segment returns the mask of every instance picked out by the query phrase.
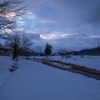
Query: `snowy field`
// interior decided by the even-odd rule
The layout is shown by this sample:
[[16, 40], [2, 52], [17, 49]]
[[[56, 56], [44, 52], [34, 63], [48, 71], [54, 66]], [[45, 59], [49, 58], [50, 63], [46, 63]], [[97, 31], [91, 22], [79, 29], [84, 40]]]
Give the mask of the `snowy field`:
[[[100, 56], [83, 56], [83, 58], [82, 58], [79, 56], [71, 56], [71, 58], [68, 58], [64, 57], [63, 60], [61, 56], [50, 56], [49, 59], [54, 60], [62, 61], [62, 62], [74, 64], [87, 67], [88, 68], [96, 69], [100, 71]], [[32, 58], [36, 57], [34, 58], [46, 58], [43, 56], [44, 57], [35, 56]]]
[[2, 85], [3, 87], [4, 82], [7, 81], [7, 80], [9, 77], [11, 73], [8, 71], [8, 67], [9, 69], [13, 63], [13, 62], [10, 57], [8, 57], [0, 56], [0, 89]]
[[[66, 71], [58, 69], [45, 65], [41, 64], [41, 62], [36, 62], [23, 59], [24, 60], [19, 60], [19, 69], [17, 69], [13, 72], [9, 72], [8, 68], [10, 68], [13, 63], [13, 61], [8, 57], [0, 57], [0, 100], [100, 100], [100, 81], [95, 79], [86, 77], [79, 74], [73, 73]], [[98, 66], [100, 65], [99, 60], [100, 62], [100, 57], [89, 57], [89, 60], [88, 57], [81, 58], [78, 56], [71, 58], [70, 58], [67, 60], [57, 56], [58, 57], [50, 57], [53, 58], [56, 60], [60, 60], [66, 62], [74, 63], [79, 65], [83, 63], [84, 65], [82, 66], [86, 66], [90, 67], [89, 63], [93, 63], [93, 60]], [[99, 67], [90, 66], [92, 67], [90, 68], [95, 68], [99, 69]], [[84, 60], [84, 64], [83, 62]], [[74, 60], [75, 59], [77, 60]], [[71, 62], [72, 61], [74, 62]], [[79, 64], [78, 63], [79, 61]]]

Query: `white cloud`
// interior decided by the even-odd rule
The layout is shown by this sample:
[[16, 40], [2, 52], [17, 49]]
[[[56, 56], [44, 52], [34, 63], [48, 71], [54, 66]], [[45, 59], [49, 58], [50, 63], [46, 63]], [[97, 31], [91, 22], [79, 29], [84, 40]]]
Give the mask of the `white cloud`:
[[63, 34], [62, 37], [65, 37], [70, 35], [72, 34]]
[[93, 35], [89, 37], [93, 38], [100, 38], [100, 36], [95, 35]]
[[50, 23], [54, 24], [58, 22], [56, 21], [48, 20], [44, 19], [46, 20], [38, 20], [38, 22], [43, 23], [49, 23], [52, 24]]
[[50, 39], [54, 39], [55, 38], [55, 34], [44, 34], [46, 35], [40, 34], [40, 38], [50, 40]]
[[25, 29], [23, 28], [19, 27], [21, 28], [16, 28], [15, 31], [23, 31]]
[[36, 15], [32, 12], [31, 11], [27, 11], [26, 16], [27, 14], [26, 18], [27, 16], [27, 19], [36, 19]]

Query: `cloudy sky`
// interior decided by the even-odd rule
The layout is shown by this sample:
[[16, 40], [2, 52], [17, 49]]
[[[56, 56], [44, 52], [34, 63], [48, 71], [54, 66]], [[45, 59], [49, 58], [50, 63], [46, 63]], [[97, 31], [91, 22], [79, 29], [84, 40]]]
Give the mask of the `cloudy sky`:
[[69, 50], [79, 50], [85, 48], [90, 48], [97, 47], [97, 43], [99, 42], [100, 44], [100, 0], [25, 0], [25, 4], [29, 5], [28, 6], [27, 11], [27, 15], [23, 16], [24, 17], [19, 18], [19, 22], [24, 26], [19, 30], [24, 30], [33, 41], [34, 42], [34, 46], [45, 46], [46, 43], [52, 44], [53, 48], [65, 48]]

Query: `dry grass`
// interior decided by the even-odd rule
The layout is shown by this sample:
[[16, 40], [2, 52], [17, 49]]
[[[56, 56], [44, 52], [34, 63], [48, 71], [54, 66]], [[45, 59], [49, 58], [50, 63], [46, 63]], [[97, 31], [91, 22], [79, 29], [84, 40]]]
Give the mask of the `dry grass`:
[[[84, 72], [86, 72], [94, 74], [100, 75], [100, 71], [98, 71], [95, 69], [86, 68], [86, 67], [73, 64], [69, 63], [64, 63], [60, 61], [49, 60], [51, 61], [51, 62], [63, 64], [67, 65], [72, 67], [72, 69], [77, 70]], [[38, 62], [42, 62], [42, 64], [43, 64], [57, 68], [64, 70], [64, 69], [56, 65], [52, 64], [49, 62], [48, 62], [44, 59], [39, 59], [35, 58], [31, 59], [29, 58], [27, 58], [25, 59], [30, 60]]]
[[52, 64], [51, 63], [46, 61], [47, 60], [42, 59], [42, 64], [44, 64], [50, 66], [61, 69], [64, 69], [56, 65]]
[[73, 64], [69, 63], [62, 63], [64, 62], [50, 60], [51, 62], [60, 63], [71, 66], [73, 69], [81, 71], [90, 73], [100, 75], [100, 71], [98, 71], [95, 69], [86, 68], [86, 67]]

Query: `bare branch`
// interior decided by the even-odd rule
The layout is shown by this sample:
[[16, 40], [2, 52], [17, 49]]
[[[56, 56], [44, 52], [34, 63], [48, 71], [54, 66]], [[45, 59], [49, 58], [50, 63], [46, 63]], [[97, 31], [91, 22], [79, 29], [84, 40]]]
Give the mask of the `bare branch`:
[[14, 30], [17, 26], [16, 22], [16, 18], [19, 16], [21, 16], [25, 14], [25, 11], [27, 6], [22, 5], [24, 2], [24, 0], [3, 0], [0, 4], [0, 31], [3, 31], [1, 30], [5, 31], [5, 29], [7, 29]]
[[20, 36], [17, 31], [16, 33], [15, 33], [10, 36], [9, 37], [6, 42], [6, 44], [9, 48], [10, 46], [10, 48], [13, 52], [13, 57], [14, 59], [14, 55], [18, 56], [18, 54], [23, 52], [24, 50], [24, 52], [28, 50], [30, 46], [32, 46], [33, 43], [31, 41], [24, 33], [21, 39]]

